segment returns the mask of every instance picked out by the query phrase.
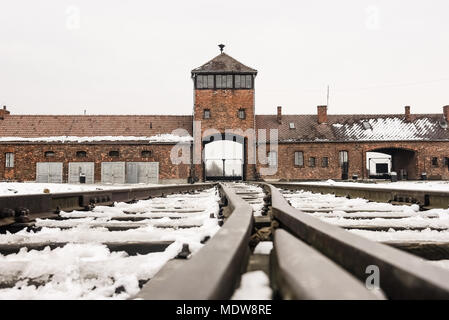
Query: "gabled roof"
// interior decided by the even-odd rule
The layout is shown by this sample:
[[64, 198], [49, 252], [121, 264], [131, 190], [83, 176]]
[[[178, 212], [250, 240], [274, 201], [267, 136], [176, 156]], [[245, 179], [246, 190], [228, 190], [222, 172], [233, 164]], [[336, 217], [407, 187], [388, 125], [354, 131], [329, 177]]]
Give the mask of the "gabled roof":
[[[406, 121], [404, 115], [394, 114], [392, 115], [327, 115], [327, 124], [318, 124], [318, 120], [317, 115], [282, 115], [282, 124], [277, 123], [277, 115], [256, 115], [256, 125], [257, 129], [267, 129], [267, 136], [269, 133], [268, 129], [278, 129], [278, 137], [280, 142], [317, 142], [380, 141], [449, 141], [449, 129], [445, 128], [444, 123], [444, 118], [442, 114], [414, 114], [410, 122]], [[290, 129], [290, 123], [294, 123], [294, 129]]]
[[[128, 138], [127, 140], [131, 140], [135, 137], [142, 137], [143, 141], [149, 137], [171, 134], [173, 130], [180, 128], [186, 130], [191, 137], [192, 133], [192, 116], [143, 115], [8, 115], [2, 120], [0, 120], [0, 140], [6, 138], [7, 141], [16, 141], [11, 137], [24, 138], [61, 137], [95, 137], [97, 141], [99, 136], [104, 138], [109, 141], [117, 137], [117, 140], [122, 140]], [[181, 136], [184, 134], [177, 134]]]
[[230, 56], [225, 53], [221, 53], [221, 54], [217, 56], [202, 66], [192, 70], [192, 74], [209, 73], [238, 73], [257, 74], [257, 70], [251, 68], [246, 66]]

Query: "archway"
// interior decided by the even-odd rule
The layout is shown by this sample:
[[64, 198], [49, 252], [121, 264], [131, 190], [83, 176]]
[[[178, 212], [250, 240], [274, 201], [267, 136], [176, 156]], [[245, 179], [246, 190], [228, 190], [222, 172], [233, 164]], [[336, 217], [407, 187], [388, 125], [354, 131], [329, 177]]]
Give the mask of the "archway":
[[[369, 177], [381, 177], [385, 178], [391, 174], [391, 172], [396, 172], [399, 180], [418, 179], [417, 166], [417, 162], [416, 151], [410, 149], [396, 148], [377, 148], [366, 152], [366, 170]], [[375, 167], [374, 171], [373, 165]]]
[[228, 135], [214, 136], [210, 136], [203, 139], [203, 175], [206, 181], [217, 180], [245, 180], [245, 139], [238, 135]]

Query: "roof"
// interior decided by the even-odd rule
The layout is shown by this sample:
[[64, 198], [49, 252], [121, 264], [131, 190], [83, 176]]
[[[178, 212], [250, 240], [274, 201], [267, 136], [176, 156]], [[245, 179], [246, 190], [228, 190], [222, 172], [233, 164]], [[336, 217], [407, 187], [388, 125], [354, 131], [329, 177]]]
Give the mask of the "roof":
[[235, 59], [225, 53], [221, 53], [221, 54], [217, 56], [202, 66], [192, 70], [192, 74], [209, 73], [240, 73], [257, 74], [257, 70], [251, 68], [241, 63]]
[[[442, 114], [427, 114], [413, 115], [410, 122], [406, 121], [404, 115], [399, 115], [327, 115], [327, 124], [318, 124], [318, 119], [317, 115], [282, 115], [282, 124], [277, 123], [277, 115], [256, 115], [256, 125], [257, 129], [278, 129], [278, 137], [280, 142], [326, 142], [369, 141], [424, 141], [428, 140], [439, 141], [449, 141], [449, 130], [440, 124], [444, 119]], [[294, 123], [294, 129], [290, 129], [290, 123]]]
[[[176, 129], [185, 129], [184, 133], [182, 132], [176, 133], [176, 135], [183, 136], [192, 135], [192, 116], [143, 115], [8, 115], [2, 120], [0, 120], [0, 140], [7, 141], [16, 141], [12, 138], [31, 138], [52, 137], [54, 141], [61, 137], [71, 137], [73, 141], [75, 137], [91, 137], [91, 140], [98, 141], [98, 137], [105, 137], [104, 140], [112, 141], [116, 136], [118, 140], [156, 140], [146, 138], [170, 134]], [[163, 138], [158, 140], [163, 143]], [[20, 142], [24, 139], [16, 139]]]

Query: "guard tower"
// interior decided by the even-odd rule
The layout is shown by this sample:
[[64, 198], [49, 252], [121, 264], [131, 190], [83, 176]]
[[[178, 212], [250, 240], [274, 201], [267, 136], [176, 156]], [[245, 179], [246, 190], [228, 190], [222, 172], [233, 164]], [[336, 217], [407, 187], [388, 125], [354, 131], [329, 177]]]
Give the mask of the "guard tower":
[[[202, 151], [202, 165], [195, 165], [195, 175], [203, 180], [253, 180], [255, 175], [255, 165], [248, 163], [248, 140], [242, 132], [247, 132], [248, 129], [255, 129], [255, 78], [257, 74], [257, 70], [248, 67], [223, 52], [224, 45], [219, 45], [221, 53], [205, 64], [191, 71], [194, 87], [194, 103], [193, 118], [196, 123], [201, 123], [201, 138], [195, 137], [194, 144], [195, 152]], [[223, 143], [207, 150], [206, 145], [217, 141], [217, 136], [212, 137], [209, 133], [215, 130], [221, 134]], [[235, 145], [225, 142], [228, 141], [241, 144], [241, 150]], [[234, 131], [235, 135], [225, 135], [225, 132]], [[212, 149], [217, 150], [217, 148], [223, 151], [213, 154]], [[255, 152], [252, 147], [249, 152]], [[238, 168], [240, 160], [241, 169]]]

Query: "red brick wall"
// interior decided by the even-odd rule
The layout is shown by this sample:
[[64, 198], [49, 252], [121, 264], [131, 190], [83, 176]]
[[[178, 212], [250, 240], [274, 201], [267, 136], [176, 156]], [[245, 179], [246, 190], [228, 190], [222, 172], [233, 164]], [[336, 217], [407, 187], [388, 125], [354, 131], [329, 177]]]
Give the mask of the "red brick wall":
[[[63, 181], [67, 183], [68, 177], [68, 162], [95, 162], [95, 182], [101, 182], [101, 162], [114, 162], [118, 161], [129, 162], [159, 162], [159, 180], [172, 179], [187, 179], [190, 172], [190, 166], [186, 164], [175, 165], [171, 163], [170, 156], [170, 152], [173, 145], [124, 144], [60, 144], [20, 144], [0, 145], [0, 178], [6, 180], [31, 181], [35, 181], [36, 177], [36, 162], [63, 162]], [[14, 168], [5, 168], [5, 152], [13, 152], [15, 157], [14, 162]], [[81, 158], [76, 157], [76, 151], [87, 151], [87, 157]], [[140, 153], [144, 150], [151, 150], [153, 154], [149, 157], [142, 157]], [[117, 150], [121, 153], [119, 157], [110, 157], [108, 151]], [[45, 151], [51, 151], [55, 152], [55, 157], [45, 157]]]
[[[447, 167], [444, 167], [444, 157], [449, 157], [449, 142], [383, 142], [373, 143], [369, 142], [365, 143], [315, 143], [281, 144], [278, 147], [278, 170], [276, 174], [272, 176], [262, 176], [262, 178], [267, 179], [306, 180], [341, 179], [341, 169], [339, 166], [339, 151], [345, 150], [348, 151], [349, 161], [349, 177], [356, 173], [359, 178], [368, 178], [368, 171], [366, 168], [366, 152], [374, 151], [383, 148], [401, 148], [415, 151], [415, 156], [408, 165], [407, 169], [410, 179], [419, 179], [422, 172], [426, 172], [428, 177], [433, 178], [449, 179], [449, 171]], [[296, 167], [294, 164], [294, 151], [304, 151], [304, 167]], [[321, 157], [329, 157], [329, 163], [327, 168], [321, 168]], [[316, 157], [316, 168], [310, 168], [308, 162], [309, 157]], [[431, 163], [432, 157], [438, 157], [438, 167], [433, 167]], [[257, 169], [260, 173], [260, 168], [265, 166], [258, 164]], [[403, 165], [400, 160], [398, 165]]]
[[[201, 136], [206, 129], [215, 129], [222, 133], [227, 129], [233, 129], [245, 131], [248, 129], [254, 129], [255, 124], [254, 89], [248, 90], [244, 89], [232, 90], [195, 90], [194, 121], [201, 121]], [[254, 179], [254, 165], [247, 165], [246, 170], [246, 177], [250, 180]], [[202, 165], [195, 165], [196, 176], [203, 180]], [[209, 109], [211, 113], [211, 119], [203, 119], [203, 115], [204, 109]], [[241, 120], [238, 116], [239, 109], [245, 109], [246, 118]], [[246, 146], [246, 154], [248, 154], [248, 146]], [[199, 140], [194, 142], [202, 144]]]

